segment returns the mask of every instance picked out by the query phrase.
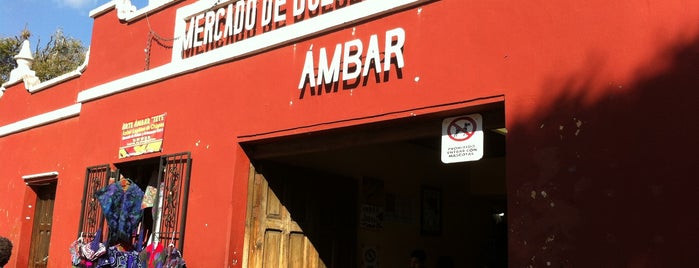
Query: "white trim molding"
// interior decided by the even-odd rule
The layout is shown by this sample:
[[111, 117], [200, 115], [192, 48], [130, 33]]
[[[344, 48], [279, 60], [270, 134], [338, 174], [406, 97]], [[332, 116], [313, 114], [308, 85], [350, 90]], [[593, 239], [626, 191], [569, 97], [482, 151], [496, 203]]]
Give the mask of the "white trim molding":
[[56, 171], [50, 171], [52, 172], [47, 172], [28, 175], [22, 176], [22, 178], [24, 181], [26, 185], [41, 185], [43, 184], [52, 182], [57, 180], [58, 178], [59, 173]]
[[96, 8], [91, 10], [89, 13], [89, 17], [94, 18], [105, 13], [115, 7], [116, 3], [115, 1], [110, 1]]
[[52, 172], [47, 172], [34, 174], [22, 176], [22, 179], [26, 181], [27, 180], [46, 177], [57, 177], [59, 173], [56, 171], [50, 171]]
[[58, 121], [79, 115], [81, 108], [81, 104], [77, 103], [72, 105], [49, 112], [35, 116], [12, 123], [5, 125], [0, 127], [0, 137], [19, 132], [36, 127]]
[[113, 0], [105, 4], [90, 11], [89, 16], [94, 18], [107, 12], [114, 8], [117, 10], [117, 17], [122, 21], [128, 22], [145, 17], [147, 14], [161, 10], [171, 4], [173, 4], [183, 0], [149, 0], [147, 6], [139, 9], [133, 5], [130, 0]]
[[81, 76], [81, 72], [75, 70], [70, 72], [69, 72], [51, 79], [43, 82], [35, 86], [27, 88], [27, 92], [34, 93], [50, 87], [56, 85], [73, 78]]

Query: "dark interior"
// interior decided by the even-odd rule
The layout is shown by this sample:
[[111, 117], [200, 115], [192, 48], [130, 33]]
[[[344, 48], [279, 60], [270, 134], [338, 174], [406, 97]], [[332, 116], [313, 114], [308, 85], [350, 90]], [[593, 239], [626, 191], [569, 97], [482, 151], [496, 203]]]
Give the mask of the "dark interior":
[[[427, 254], [427, 267], [506, 267], [507, 257], [505, 170], [505, 151], [504, 112], [499, 104], [475, 110], [483, 116], [484, 132], [484, 157], [479, 161], [445, 164], [440, 159], [442, 118], [455, 114], [466, 114], [474, 111], [457, 111], [309, 134], [270, 141], [243, 144], [255, 166], [269, 180], [285, 180], [287, 184], [298, 184], [294, 191], [303, 199], [319, 203], [316, 209], [293, 205], [293, 199], [283, 200], [291, 215], [305, 230], [318, 229], [309, 222], [326, 222], [328, 227], [318, 232], [338, 236], [333, 238], [309, 234], [309, 239], [315, 243], [326, 267], [357, 267], [378, 262], [383, 267], [407, 267], [410, 254], [414, 249], [422, 249]], [[353, 261], [336, 262], [337, 256], [331, 255], [332, 243], [327, 241], [341, 241], [357, 245], [351, 252], [356, 257]], [[275, 194], [289, 196], [290, 187], [276, 187]], [[337, 224], [322, 217], [340, 218], [351, 223]], [[364, 259], [367, 251], [377, 252], [377, 258]], [[321, 219], [308, 220], [310, 214]], [[323, 211], [328, 213], [313, 213], [309, 211]]]

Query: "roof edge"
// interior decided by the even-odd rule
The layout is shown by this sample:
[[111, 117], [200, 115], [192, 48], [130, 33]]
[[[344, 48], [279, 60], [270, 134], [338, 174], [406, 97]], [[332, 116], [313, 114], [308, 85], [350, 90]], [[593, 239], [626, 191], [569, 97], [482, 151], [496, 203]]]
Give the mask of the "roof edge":
[[89, 47], [85, 54], [85, 59], [81, 65], [74, 70], [46, 81], [42, 82], [35, 86], [31, 87], [27, 89], [30, 93], [34, 93], [45, 89], [64, 82], [77, 77], [81, 76], [86, 69], [88, 64], [90, 51]]

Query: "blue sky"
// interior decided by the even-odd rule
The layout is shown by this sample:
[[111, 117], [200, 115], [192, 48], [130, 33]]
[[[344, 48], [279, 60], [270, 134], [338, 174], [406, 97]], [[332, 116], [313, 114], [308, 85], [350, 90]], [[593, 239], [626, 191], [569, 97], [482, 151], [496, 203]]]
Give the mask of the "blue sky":
[[[0, 37], [6, 37], [19, 35], [26, 25], [32, 34], [30, 40], [33, 51], [39, 41], [43, 47], [51, 36], [58, 28], [62, 29], [63, 34], [81, 40], [85, 46], [89, 46], [92, 32], [93, 19], [89, 17], [89, 12], [93, 9], [109, 2], [109, 0], [0, 0]], [[132, 0], [132, 3], [139, 8], [143, 7], [147, 4], [147, 0]]]

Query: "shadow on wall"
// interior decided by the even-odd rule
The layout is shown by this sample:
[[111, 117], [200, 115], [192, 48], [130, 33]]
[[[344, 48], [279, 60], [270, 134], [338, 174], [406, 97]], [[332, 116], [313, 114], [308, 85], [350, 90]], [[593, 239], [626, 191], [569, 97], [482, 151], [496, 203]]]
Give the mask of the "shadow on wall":
[[[676, 45], [660, 54], [660, 60], [671, 63], [664, 71], [648, 76], [639, 75], [624, 93], [611, 93], [592, 103], [586, 103], [586, 92], [594, 89], [590, 82], [600, 77], [594, 74], [570, 78], [560, 89], [566, 94], [554, 98], [536, 113], [530, 121], [508, 125], [508, 163], [517, 163], [508, 165], [508, 187], [510, 219], [509, 233], [510, 267], [699, 267], [699, 259], [695, 256], [699, 250], [699, 217], [696, 213], [696, 198], [699, 194], [698, 152], [699, 126], [696, 117], [699, 111], [699, 36], [690, 42]], [[611, 89], [622, 85], [610, 84], [609, 92], [616, 92]]]

